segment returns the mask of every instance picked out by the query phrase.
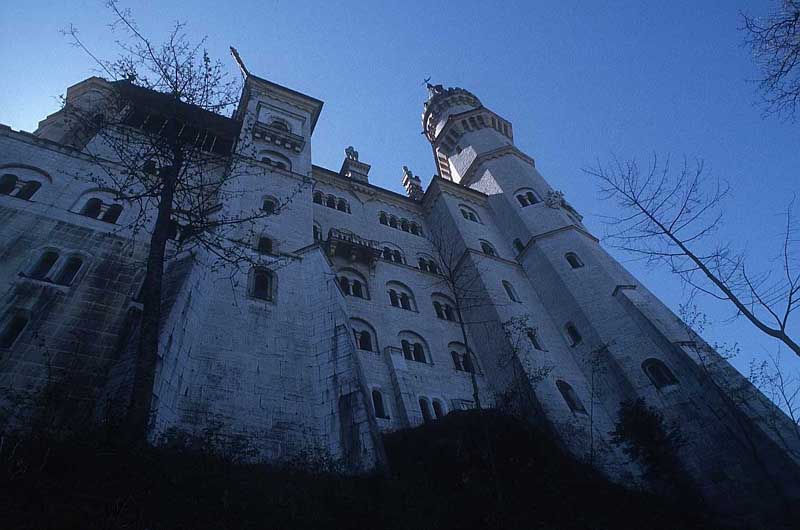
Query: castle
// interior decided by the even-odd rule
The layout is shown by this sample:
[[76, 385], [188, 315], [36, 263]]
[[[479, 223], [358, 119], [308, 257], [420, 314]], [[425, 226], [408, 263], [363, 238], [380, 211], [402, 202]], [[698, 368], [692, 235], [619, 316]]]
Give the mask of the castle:
[[[582, 223], [582, 217], [538, 171], [534, 158], [515, 147], [513, 126], [465, 89], [429, 85], [421, 122], [438, 170], [427, 187], [407, 168], [402, 175], [406, 196], [370, 184], [370, 165], [350, 146], [338, 171], [312, 165], [312, 137], [323, 103], [315, 98], [247, 73], [239, 106], [231, 118], [215, 116], [204, 137], [207, 149], [245, 158], [254, 175], [236, 180], [243, 189], [258, 189], [220, 208], [281, 208], [278, 215], [264, 219], [245, 245], [260, 264], [233, 272], [208, 266], [208, 256], [175, 248], [166, 265], [164, 311], [152, 397], [150, 437], [154, 443], [170, 432], [244, 437], [262, 459], [277, 461], [320, 453], [360, 470], [382, 464], [381, 433], [422, 424], [462, 408], [509, 406], [549, 428], [570, 451], [622, 481], [642, 472], [608, 441], [622, 400], [643, 398], [679, 427], [689, 443], [680, 453], [685, 467], [701, 486], [704, 498], [734, 513], [747, 511], [769, 479], [797, 497], [798, 451], [785, 417], [600, 246]], [[96, 184], [91, 135], [82, 134], [61, 110], [43, 120], [33, 134], [0, 127], [0, 383], [7, 391], [38, 391], [54, 380], [80, 373], [69, 399], [97, 400], [99, 396], [124, 396], [131, 386], [146, 246], [125, 228], [139, 207]], [[113, 84], [94, 76], [68, 88], [67, 105], [95, 105]], [[155, 112], [146, 95], [133, 100], [139, 127]], [[745, 389], [748, 399], [731, 400], [725, 392]]]

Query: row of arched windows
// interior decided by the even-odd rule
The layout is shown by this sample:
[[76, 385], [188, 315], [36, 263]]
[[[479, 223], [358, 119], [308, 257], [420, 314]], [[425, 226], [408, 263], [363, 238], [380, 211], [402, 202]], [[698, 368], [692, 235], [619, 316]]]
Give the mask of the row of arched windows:
[[403, 218], [399, 219], [395, 216], [382, 211], [379, 215], [379, 223], [394, 228], [420, 236], [423, 236], [422, 228], [415, 222], [407, 220]]
[[0, 179], [0, 195], [8, 195], [29, 201], [36, 192], [41, 187], [41, 183], [35, 180], [23, 181], [13, 174], [4, 174]]
[[521, 207], [525, 207], [537, 204], [542, 200], [537, 196], [535, 192], [531, 190], [527, 190], [523, 189], [515, 193], [516, 198], [519, 203]]
[[443, 403], [437, 399], [429, 400], [429, 398], [421, 396], [418, 401], [420, 408], [420, 412], [425, 423], [441, 418], [447, 413]]
[[23, 275], [28, 278], [57, 284], [67, 286], [71, 285], [76, 277], [83, 267], [84, 263], [84, 258], [80, 255], [74, 253], [63, 256], [56, 250], [45, 250], [27, 271]]
[[426, 258], [421, 256], [418, 260], [419, 268], [421, 270], [435, 274], [439, 274], [439, 268], [435, 260]]
[[313, 195], [313, 202], [345, 213], [352, 213], [348, 203], [345, 199], [337, 197], [333, 195], [327, 195], [327, 196], [320, 191], [316, 191]]

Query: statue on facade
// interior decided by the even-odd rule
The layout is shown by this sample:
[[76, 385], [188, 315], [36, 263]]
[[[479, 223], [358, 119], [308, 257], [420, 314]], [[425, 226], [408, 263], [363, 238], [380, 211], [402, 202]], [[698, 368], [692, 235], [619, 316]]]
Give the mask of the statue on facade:
[[353, 146], [348, 146], [345, 150], [346, 158], [350, 160], [358, 161], [359, 159], [359, 153], [355, 150]]

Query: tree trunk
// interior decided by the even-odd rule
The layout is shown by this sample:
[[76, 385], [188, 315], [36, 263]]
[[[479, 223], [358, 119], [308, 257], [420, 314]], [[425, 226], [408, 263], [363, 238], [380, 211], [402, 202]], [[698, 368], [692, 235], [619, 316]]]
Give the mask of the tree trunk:
[[126, 426], [132, 442], [145, 442], [149, 427], [156, 367], [158, 355], [165, 250], [170, 228], [174, 194], [178, 175], [182, 162], [179, 152], [172, 167], [166, 168], [162, 172], [163, 183], [159, 198], [158, 212], [150, 243], [147, 260], [145, 277], [142, 288], [143, 298], [143, 308], [139, 336], [134, 381], [130, 406], [126, 420]]

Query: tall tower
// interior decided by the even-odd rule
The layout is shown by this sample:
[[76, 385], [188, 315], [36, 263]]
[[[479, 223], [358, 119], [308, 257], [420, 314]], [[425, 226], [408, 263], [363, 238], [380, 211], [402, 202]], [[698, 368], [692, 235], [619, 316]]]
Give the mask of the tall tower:
[[[542, 413], [569, 448], [580, 453], [585, 445], [581, 437], [608, 441], [608, 425], [616, 421], [621, 402], [641, 398], [661, 411], [667, 421], [680, 426], [686, 438], [694, 441], [679, 455], [712, 505], [745, 514], [753, 497], [741, 494], [742, 487], [757, 490], [774, 479], [791, 485], [797, 495], [798, 461], [785, 449], [781, 434], [758, 423], [757, 413], [770, 407], [754, 389], [752, 403], [734, 406], [719, 386], [752, 389], [747, 381], [714, 352], [702, 360], [696, 353], [701, 341], [659, 300], [599, 245], [599, 240], [587, 231], [578, 212], [537, 171], [534, 160], [514, 146], [511, 124], [483, 106], [478, 97], [463, 89], [429, 85], [421, 122], [442, 179], [484, 194], [486, 211], [479, 227], [453, 219], [469, 257], [496, 306], [494, 315], [482, 314], [473, 320], [507, 319], [528, 314], [545, 345], [535, 348], [533, 358], [545, 359], [553, 369], [544, 381], [530, 383]], [[488, 260], [475, 251], [477, 242], [499, 236], [514, 253], [514, 260]], [[488, 356], [500, 348], [506, 337], [496, 331], [475, 331], [476, 350]], [[492, 293], [500, 283], [513, 285], [520, 295], [509, 294], [509, 300]], [[507, 375], [486, 369], [492, 385], [502, 391]], [[756, 463], [747, 444], [755, 444], [765, 459]], [[740, 444], [732, 443], [732, 431], [749, 440]]]

